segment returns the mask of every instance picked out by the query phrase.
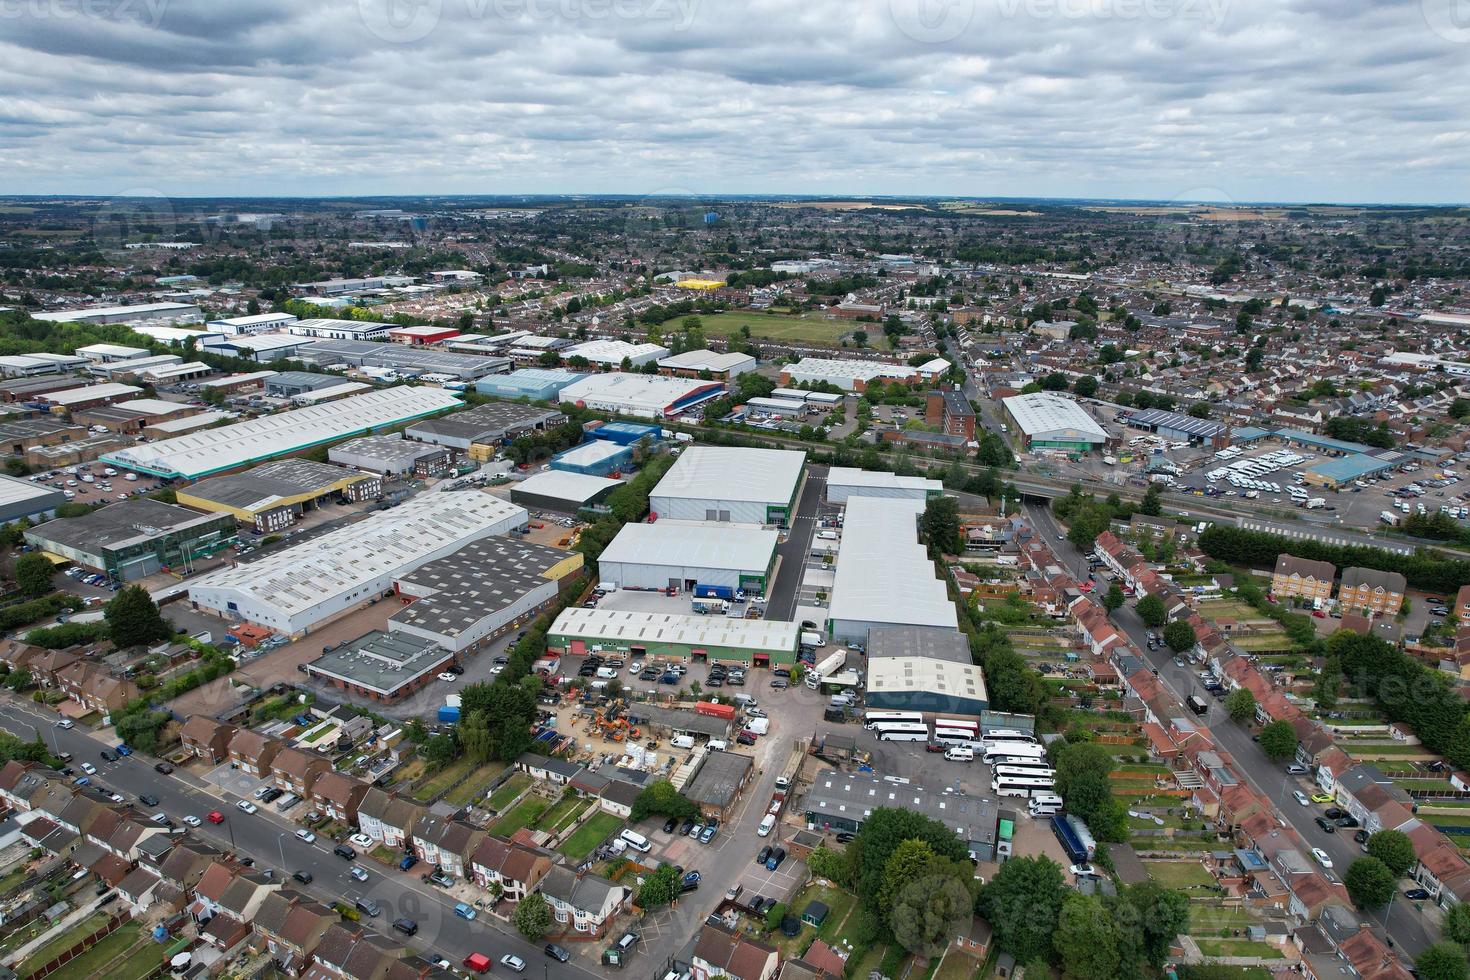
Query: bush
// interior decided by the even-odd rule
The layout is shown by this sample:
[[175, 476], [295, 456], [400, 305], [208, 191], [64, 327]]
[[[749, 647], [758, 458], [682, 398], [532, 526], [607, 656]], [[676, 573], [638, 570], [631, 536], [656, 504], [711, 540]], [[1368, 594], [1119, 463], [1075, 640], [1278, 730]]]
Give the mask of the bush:
[[94, 622], [82, 623], [74, 621], [52, 627], [45, 627], [32, 630], [26, 634], [25, 641], [29, 644], [49, 649], [63, 649], [80, 644], [92, 642], [107, 638], [108, 630], [105, 622]]

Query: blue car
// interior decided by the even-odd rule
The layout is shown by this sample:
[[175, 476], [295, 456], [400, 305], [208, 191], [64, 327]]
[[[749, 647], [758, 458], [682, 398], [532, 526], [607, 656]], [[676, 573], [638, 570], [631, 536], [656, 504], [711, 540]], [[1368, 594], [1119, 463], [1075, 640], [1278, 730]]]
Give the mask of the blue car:
[[410, 869], [418, 862], [418, 858], [412, 854], [407, 854], [401, 861], [399, 865], [400, 869], [406, 871]]
[[83, 786], [91, 785], [91, 780], [86, 776], [82, 776], [73, 780], [74, 785]]
[[680, 677], [677, 673], [665, 673], [660, 677], [659, 682], [661, 684], [667, 684], [671, 685], [679, 683]]
[[703, 828], [699, 836], [700, 843], [709, 844], [715, 836], [718, 830], [718, 826], [716, 822], [712, 822]]
[[116, 753], [121, 756], [130, 756], [132, 750], [124, 743], [119, 743], [115, 749]]

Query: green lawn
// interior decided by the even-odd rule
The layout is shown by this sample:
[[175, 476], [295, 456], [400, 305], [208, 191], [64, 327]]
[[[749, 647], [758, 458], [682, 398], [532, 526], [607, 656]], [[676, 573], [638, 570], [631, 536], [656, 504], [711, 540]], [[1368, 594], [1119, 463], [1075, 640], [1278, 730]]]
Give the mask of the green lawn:
[[465, 758], [454, 762], [429, 779], [417, 790], [413, 793], [413, 798], [421, 802], [427, 802], [436, 799], [475, 767], [469, 759]]
[[22, 860], [10, 872], [0, 879], [0, 897], [6, 894], [17, 885], [26, 878], [26, 861]]
[[1234, 929], [1243, 930], [1250, 926], [1261, 924], [1262, 918], [1245, 909], [1195, 902], [1190, 907], [1190, 920], [1187, 932], [1195, 937], [1219, 938], [1220, 931]]
[[619, 816], [605, 812], [601, 812], [594, 815], [564, 842], [559, 849], [561, 853], [574, 862], [579, 862], [592, 852], [594, 848], [612, 833], [622, 827], [624, 822]]
[[[102, 972], [102, 968], [115, 958], [130, 950], [141, 938], [140, 927], [130, 922], [102, 939], [91, 948], [50, 975], [58, 980], [86, 980]], [[49, 944], [20, 964], [16, 971], [18, 975], [24, 976], [46, 964], [61, 950], [75, 943], [80, 933], [68, 933], [69, 941], [54, 949], [53, 944]], [[108, 970], [109, 976], [113, 976], [116, 971]]]
[[1150, 877], [1167, 887], [1175, 889], [1193, 886], [1206, 886], [1215, 884], [1213, 876], [1199, 863], [1192, 861], [1179, 862], [1143, 862]]
[[488, 805], [490, 809], [499, 812], [507, 806], [522, 792], [531, 785], [531, 777], [524, 773], [518, 772], [506, 780], [489, 798]]
[[1283, 954], [1277, 946], [1267, 943], [1248, 940], [1226, 939], [1197, 939], [1196, 943], [1206, 956], [1219, 957], [1251, 957], [1272, 959], [1283, 958]]
[[148, 975], [161, 964], [163, 948], [154, 942], [146, 942], [119, 965], [115, 966], [108, 971], [108, 980], [135, 980]]
[[[99, 911], [94, 913], [31, 953], [26, 962], [34, 969], [48, 962], [58, 954], [76, 943], [78, 939], [102, 927], [110, 917], [110, 913]], [[32, 936], [41, 934], [49, 923], [37, 922], [40, 926]], [[15, 946], [23, 945], [28, 938]], [[23, 976], [26, 971], [16, 971]]]
[[1139, 838], [1132, 841], [1136, 849], [1176, 853], [1183, 857], [1220, 849], [1226, 845], [1212, 837], [1207, 839], [1199, 836], [1176, 836], [1171, 837], [1151, 838]]
[[[864, 329], [871, 339], [881, 339], [881, 325], [874, 323], [867, 324], [829, 318], [816, 314], [794, 316], [751, 312], [728, 312], [699, 316], [705, 335], [709, 337], [726, 337], [740, 333], [741, 325], [749, 325], [752, 337], [774, 340], [803, 341], [836, 344], [844, 334]], [[682, 330], [683, 315], [664, 322], [663, 329], [665, 335]]]
[[554, 834], [558, 833], [575, 824], [578, 818], [590, 807], [596, 805], [594, 801], [569, 794], [543, 814], [538, 821], [538, 827]]
[[550, 803], [543, 798], [533, 795], [523, 800], [491, 826], [492, 833], [504, 836], [509, 836], [520, 830], [531, 826], [550, 808]]
[[1434, 754], [1422, 745], [1408, 745], [1396, 743], [1365, 743], [1348, 741], [1338, 743], [1348, 754], [1356, 756], [1370, 755], [1375, 756], [1421, 756], [1432, 758]]
[[[1228, 971], [1227, 975], [1244, 980], [1273, 980], [1273, 976], [1266, 968], [1257, 966], [1241, 967], [1233, 967], [1210, 964], [1199, 968], [1203, 971], [1208, 971], [1208, 975], [1212, 977], [1222, 975], [1222, 971]], [[1178, 968], [1181, 980], [1190, 980], [1194, 975], [1192, 966], [1182, 965]]]
[[937, 968], [933, 980], [969, 980], [982, 975], [983, 965], [973, 957], [951, 949]]
[[446, 802], [459, 806], [470, 805], [481, 805], [486, 791], [495, 778], [505, 769], [505, 763], [495, 762], [480, 767], [458, 787], [445, 795]]

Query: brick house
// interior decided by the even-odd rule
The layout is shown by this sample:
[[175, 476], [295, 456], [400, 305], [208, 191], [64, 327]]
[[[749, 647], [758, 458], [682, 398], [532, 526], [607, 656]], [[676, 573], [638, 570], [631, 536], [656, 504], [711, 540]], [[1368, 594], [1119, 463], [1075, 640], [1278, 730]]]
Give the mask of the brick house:
[[1336, 569], [1330, 562], [1309, 560], [1279, 553], [1272, 575], [1271, 594], [1277, 602], [1292, 598], [1300, 598], [1325, 602], [1331, 598]]
[[774, 948], [718, 925], [706, 922], [698, 933], [691, 961], [691, 969], [693, 980], [707, 980], [718, 977], [727, 977], [733, 980], [772, 980], [779, 965], [779, 952]]
[[105, 668], [89, 663], [75, 663], [57, 672], [58, 687], [70, 698], [89, 710], [108, 715], [119, 710], [130, 701], [138, 697], [141, 691], [130, 681], [112, 676]]
[[235, 726], [220, 722], [203, 715], [192, 715], [181, 728], [180, 735], [182, 745], [196, 757], [217, 765], [224, 762], [229, 756], [229, 745], [237, 730]]
[[1401, 607], [1406, 589], [1406, 576], [1396, 572], [1381, 571], [1358, 567], [1350, 567], [1344, 570], [1339, 590], [1339, 602], [1343, 610], [1377, 614], [1391, 617], [1397, 615]]
[[358, 809], [369, 788], [367, 783], [344, 774], [328, 770], [317, 778], [310, 792], [310, 798], [314, 806], [335, 820], [354, 826], [358, 825]]
[[500, 885], [503, 897], [517, 903], [537, 887], [555, 862], [551, 852], [521, 844], [502, 837], [490, 835], [482, 839], [470, 861], [470, 875], [481, 888], [489, 889], [494, 885]]
[[417, 804], [390, 794], [376, 787], [369, 787], [358, 807], [358, 827], [363, 834], [391, 848], [407, 848], [414, 826], [425, 810]]
[[[570, 926], [574, 933], [567, 938], [596, 939], [604, 935], [619, 911], [626, 905], [630, 895], [629, 889], [600, 876], [591, 874], [578, 874], [559, 865], [551, 868], [542, 880], [540, 891], [550, 905], [556, 921], [564, 926]], [[759, 980], [770, 980], [767, 974]]]
[[327, 759], [319, 755], [288, 747], [279, 750], [271, 764], [271, 775], [277, 787], [306, 799], [320, 776], [331, 769], [331, 764]]
[[443, 873], [460, 878], [466, 877], [470, 859], [478, 848], [483, 833], [467, 824], [428, 813], [420, 818], [412, 825], [412, 850], [423, 861], [438, 866]]
[[248, 729], [241, 729], [234, 734], [229, 743], [229, 759], [232, 765], [252, 775], [262, 779], [270, 776], [272, 764], [283, 743], [275, 739], [267, 737]]

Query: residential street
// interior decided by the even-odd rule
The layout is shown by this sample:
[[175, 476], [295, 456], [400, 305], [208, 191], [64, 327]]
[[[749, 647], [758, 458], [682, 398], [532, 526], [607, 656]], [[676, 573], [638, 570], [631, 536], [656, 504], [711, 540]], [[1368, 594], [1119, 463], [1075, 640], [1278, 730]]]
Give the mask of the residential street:
[[[1153, 652], [1147, 649], [1147, 630], [1130, 602], [1112, 615], [1113, 623], [1126, 633], [1181, 704], [1191, 693], [1201, 696], [1210, 707], [1203, 720], [1218, 743], [1238, 761], [1238, 770], [1255, 790], [1268, 797], [1309, 846], [1320, 847], [1332, 858], [1334, 868], [1326, 873], [1339, 881], [1352, 862], [1363, 855], [1358, 845], [1353, 842], [1351, 832], [1325, 834], [1313, 822], [1322, 810], [1318, 805], [1303, 807], [1291, 795], [1299, 788], [1308, 794], [1319, 791], [1314, 784], [1285, 773], [1285, 764], [1269, 762], [1246, 728], [1230, 720], [1221, 702], [1207, 695], [1198, 676], [1199, 666], [1187, 663], [1184, 668], [1177, 667], [1167, 646]], [[1414, 907], [1413, 903], [1399, 897], [1386, 907], [1368, 915], [1387, 930], [1394, 944], [1414, 956], [1438, 937], [1438, 928]], [[1087, 560], [1068, 540], [1056, 540], [1061, 529], [1047, 508], [1028, 504], [1027, 512], [1037, 531], [1065, 565], [1080, 578], [1086, 577]]]

